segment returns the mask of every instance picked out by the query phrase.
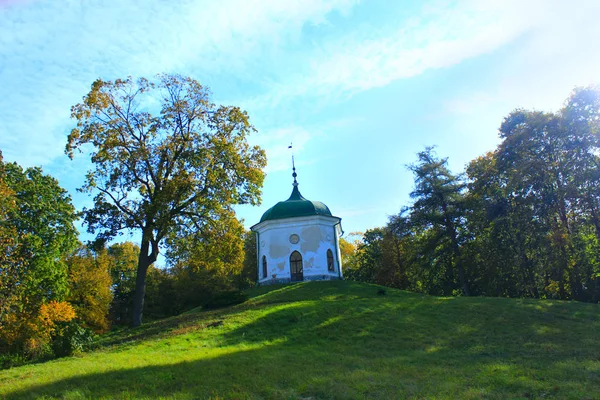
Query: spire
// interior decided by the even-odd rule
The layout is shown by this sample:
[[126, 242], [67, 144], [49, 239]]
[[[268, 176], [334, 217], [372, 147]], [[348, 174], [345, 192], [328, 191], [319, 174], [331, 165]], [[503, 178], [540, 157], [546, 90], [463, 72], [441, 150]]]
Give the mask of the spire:
[[297, 175], [295, 167], [295, 164], [293, 150], [293, 144], [292, 141], [288, 147], [288, 149], [292, 149], [292, 160], [293, 172], [292, 177], [293, 175], [294, 180], [293, 184], [294, 188], [297, 188], [298, 184], [296, 179]]
[[293, 172], [293, 174], [292, 175], [294, 179], [293, 186], [296, 187], [298, 186], [297, 180], [296, 179], [297, 175], [295, 167], [294, 158], [293, 154], [292, 156]]
[[[298, 188], [297, 175], [295, 165], [295, 161], [294, 157], [293, 150], [292, 151], [292, 166], [293, 174], [292, 172], [293, 182], [293, 189], [290, 198], [286, 201], [305, 200], [300, 193]], [[292, 148], [292, 143], [291, 142], [289, 147], [288, 145], [288, 149], [292, 149]]]

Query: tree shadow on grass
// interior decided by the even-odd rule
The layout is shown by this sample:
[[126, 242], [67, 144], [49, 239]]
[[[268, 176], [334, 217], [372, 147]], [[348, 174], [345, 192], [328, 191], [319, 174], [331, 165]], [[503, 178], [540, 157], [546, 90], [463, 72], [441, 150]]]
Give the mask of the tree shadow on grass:
[[279, 300], [265, 300], [265, 297], [270, 295], [270, 292], [276, 292], [280, 294], [298, 289], [297, 285], [276, 285], [278, 286], [260, 288], [256, 297], [259, 300], [252, 299], [241, 304], [223, 309], [217, 309], [205, 310], [200, 307], [187, 311], [179, 315], [146, 323], [138, 328], [123, 327], [105, 335], [94, 345], [94, 348], [108, 347], [121, 344], [136, 342], [142, 340], [158, 339], [176, 335], [196, 329], [202, 329], [223, 318], [229, 315], [234, 314], [269, 303], [275, 303]]
[[[166, 365], [149, 365], [127, 369], [81, 375], [7, 394], [6, 399], [29, 398], [151, 398], [161, 397], [190, 398], [311, 398], [315, 399], [410, 398], [436, 397], [441, 398], [600, 398], [600, 329], [597, 309], [589, 308], [589, 315], [576, 315], [582, 307], [573, 308], [566, 303], [538, 310], [533, 303], [526, 302], [517, 306], [502, 299], [483, 299], [477, 303], [469, 299], [413, 298], [402, 303], [384, 296], [375, 301], [366, 297], [361, 299], [283, 304], [234, 329], [218, 328], [222, 340], [218, 354], [203, 356], [200, 352], [195, 360]], [[584, 341], [588, 341], [590, 346], [579, 346]]]
[[[93, 345], [94, 349], [136, 342], [144, 340], [160, 339], [210, 327], [214, 323], [227, 318], [232, 315], [273, 304], [298, 302], [303, 301], [331, 301], [364, 299], [376, 297], [376, 285], [361, 284], [349, 281], [329, 281], [325, 282], [307, 282], [260, 287], [250, 291], [252, 296], [249, 300], [236, 306], [214, 310], [205, 310], [198, 308], [188, 311], [176, 316], [147, 323], [137, 328], [123, 328], [106, 335]], [[402, 296], [423, 297], [420, 295], [407, 292], [395, 291]]]

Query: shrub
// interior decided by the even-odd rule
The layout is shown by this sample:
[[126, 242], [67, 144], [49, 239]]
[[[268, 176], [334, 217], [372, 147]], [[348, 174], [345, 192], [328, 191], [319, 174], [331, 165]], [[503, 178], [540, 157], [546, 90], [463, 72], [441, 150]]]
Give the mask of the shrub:
[[0, 354], [0, 369], [7, 369], [13, 367], [19, 366], [25, 364], [27, 360], [22, 354], [14, 353], [9, 353], [5, 354]]
[[209, 309], [221, 308], [238, 304], [245, 302], [248, 298], [247, 295], [240, 291], [228, 291], [219, 293], [212, 297], [209, 301], [204, 304], [204, 308]]
[[72, 355], [84, 351], [93, 341], [93, 332], [90, 330], [85, 328], [75, 321], [71, 321], [69, 322], [63, 322], [58, 325], [52, 339], [51, 345], [54, 355], [58, 357], [62, 357]]
[[27, 324], [28, 332], [24, 347], [25, 354], [32, 358], [38, 358], [47, 355], [51, 352], [51, 342], [53, 337], [58, 333], [58, 329], [64, 324], [67, 323], [75, 318], [75, 312], [72, 306], [66, 302], [53, 301], [41, 305], [37, 318]]
[[60, 324], [69, 322], [75, 318], [75, 312], [73, 308], [69, 303], [65, 302], [50, 301], [49, 303], [43, 304], [34, 313], [26, 309], [22, 312], [5, 315], [1, 321], [0, 338], [0, 349], [6, 353], [20, 354], [29, 359], [39, 358], [50, 355], [52, 351], [50, 346], [52, 337], [56, 335], [57, 328]]

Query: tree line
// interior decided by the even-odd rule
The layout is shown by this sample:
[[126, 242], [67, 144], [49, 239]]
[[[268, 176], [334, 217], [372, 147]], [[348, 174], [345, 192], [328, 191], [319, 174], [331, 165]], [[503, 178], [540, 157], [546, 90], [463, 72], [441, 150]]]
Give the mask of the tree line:
[[[213, 104], [209, 89], [189, 77], [161, 74], [151, 80], [130, 78], [111, 81], [96, 80], [87, 95], [70, 110], [76, 125], [68, 135], [65, 152], [71, 159], [79, 152], [89, 156], [91, 167], [80, 190], [93, 196], [93, 206], [77, 212], [71, 203], [71, 198], [55, 179], [36, 168], [23, 169], [15, 163], [0, 162], [0, 355], [27, 359], [66, 354], [80, 348], [95, 333], [104, 333], [111, 323], [128, 323], [135, 327], [141, 325], [143, 310], [152, 319], [172, 315], [202, 304], [218, 293], [241, 288], [249, 282], [244, 250], [249, 237], [231, 207], [236, 204], [258, 204], [267, 160], [263, 150], [247, 143], [247, 136], [255, 131], [246, 112], [237, 107]], [[85, 244], [79, 242], [74, 223], [80, 216], [96, 240]], [[107, 245], [123, 233], [139, 234], [139, 246], [129, 243]], [[154, 264], [161, 252], [166, 256], [168, 269], [155, 268]]]
[[[93, 195], [93, 206], [77, 212], [68, 193], [39, 167], [23, 169], [19, 164], [4, 162], [0, 152], [0, 359], [9, 364], [16, 360], [65, 355], [82, 349], [94, 335], [106, 332], [113, 324], [140, 326], [143, 314], [152, 319], [178, 314], [199, 305], [213, 304], [220, 295], [253, 285], [257, 275], [255, 237], [244, 229], [232, 207], [236, 204], [258, 204], [266, 160], [264, 150], [246, 143], [254, 129], [246, 112], [235, 107], [212, 104], [209, 91], [193, 79], [174, 75], [158, 75], [155, 80], [133, 79], [94, 82], [89, 93], [71, 111], [77, 124], [68, 137], [65, 153], [73, 158], [79, 149], [89, 155], [91, 167], [80, 190]], [[569, 299], [599, 302], [600, 296], [600, 145], [599, 141], [600, 93], [597, 87], [576, 89], [560, 111], [553, 113], [517, 109], [504, 119], [499, 131], [502, 141], [496, 150], [472, 161], [462, 174], [453, 174], [432, 147], [425, 149], [409, 167], [415, 178], [412, 204], [390, 218], [386, 226], [367, 231], [359, 241], [340, 243], [346, 278], [437, 295], [477, 295]], [[81, 244], [74, 222], [80, 217], [96, 240]], [[138, 241], [116, 243], [112, 240], [125, 233], [138, 234]], [[156, 268], [154, 264], [160, 253], [166, 258], [166, 268]]]
[[396, 215], [391, 215], [386, 226], [366, 231], [360, 240], [345, 244], [345, 276], [351, 279], [436, 295], [471, 295], [544, 298], [596, 302], [600, 302], [600, 91], [598, 87], [576, 88], [557, 113], [520, 109], [513, 111], [502, 121], [499, 131], [501, 142], [495, 150], [471, 161], [462, 173], [456, 174], [449, 170], [447, 159], [439, 157], [432, 147], [418, 153], [417, 161], [408, 166], [414, 177], [414, 188], [410, 195], [413, 202]]
[[[140, 246], [128, 241], [107, 245], [104, 240], [80, 243], [74, 224], [78, 215], [67, 192], [39, 167], [24, 169], [17, 164], [4, 162], [0, 151], [0, 364], [8, 367], [28, 360], [68, 355], [85, 349], [92, 341], [94, 335], [106, 333], [113, 325], [130, 325], [132, 321], [140, 250]], [[255, 252], [253, 238], [231, 212], [194, 236], [171, 237], [166, 257], [167, 268], [148, 267], [145, 297], [145, 314], [152, 319], [164, 318], [207, 303], [220, 293], [240, 290], [253, 284], [256, 273], [255, 260], [246, 260], [246, 252]]]

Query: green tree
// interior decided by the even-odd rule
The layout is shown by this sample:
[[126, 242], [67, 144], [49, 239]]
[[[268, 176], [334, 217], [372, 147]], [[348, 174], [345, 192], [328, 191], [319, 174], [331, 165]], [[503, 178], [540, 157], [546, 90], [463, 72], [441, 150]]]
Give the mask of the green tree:
[[497, 152], [497, 163], [499, 171], [506, 176], [509, 196], [531, 204], [536, 219], [542, 223], [548, 240], [548, 258], [550, 281], [556, 283], [559, 297], [563, 299], [572, 298], [583, 300], [590, 295], [585, 282], [588, 278], [585, 266], [589, 264], [588, 252], [581, 252], [581, 240], [586, 236], [587, 226], [592, 222], [598, 239], [599, 230], [598, 205], [600, 194], [598, 183], [600, 160], [597, 155], [600, 150], [598, 113], [600, 109], [600, 95], [597, 88], [577, 88], [566, 102], [564, 108], [556, 113], [522, 110], [514, 110], [503, 122], [500, 129], [500, 135], [503, 140]]
[[405, 208], [397, 215], [391, 216], [386, 227], [386, 235], [384, 236], [383, 253], [383, 264], [387, 266], [387, 275], [384, 279], [389, 282], [389, 286], [404, 289], [416, 289], [415, 285], [411, 285], [409, 277], [412, 263], [410, 248], [413, 245], [411, 241], [414, 233], [409, 213], [411, 209]]
[[510, 190], [507, 174], [498, 169], [497, 153], [493, 152], [473, 160], [466, 169], [469, 180], [469, 190], [467, 198], [467, 210], [466, 214], [469, 234], [474, 238], [467, 245], [465, 251], [468, 261], [477, 272], [477, 278], [473, 281], [475, 292], [480, 295], [487, 295], [517, 297], [540, 297], [540, 285], [543, 289], [544, 267], [542, 249], [547, 248], [548, 244], [544, 227], [535, 213], [535, 199], [522, 197]]
[[29, 257], [25, 252], [24, 244], [22, 235], [17, 231], [10, 217], [15, 214], [16, 208], [16, 199], [14, 191], [10, 189], [6, 180], [6, 172], [2, 157], [2, 153], [0, 151], [0, 332], [4, 328], [7, 322], [6, 318], [12, 312], [17, 312], [15, 308], [18, 304], [19, 297], [22, 287], [19, 283], [20, 275], [25, 267], [25, 262]]
[[76, 230], [73, 224], [76, 219], [75, 210], [66, 191], [60, 187], [55, 179], [43, 173], [40, 168], [29, 168], [25, 170], [15, 163], [4, 163], [0, 157], [0, 348], [12, 351], [21, 351], [26, 340], [31, 338], [31, 321], [37, 318], [41, 308], [52, 301], [62, 301], [68, 293], [68, 275], [65, 257], [75, 249], [78, 243]]
[[406, 211], [390, 218], [386, 226], [368, 232], [347, 264], [346, 277], [433, 294], [452, 294], [460, 287], [464, 294], [498, 296], [572, 299], [583, 301], [600, 302], [600, 151], [600, 91], [598, 87], [576, 88], [560, 110], [552, 113], [517, 109], [504, 118], [499, 130], [501, 142], [496, 149], [472, 161], [466, 171], [468, 179], [466, 188], [461, 176], [454, 175], [448, 170], [446, 160], [437, 158], [430, 148], [419, 154], [419, 162], [410, 167], [415, 176], [414, 204]]
[[6, 163], [4, 166], [6, 182], [14, 194], [16, 206], [8, 216], [7, 222], [11, 224], [22, 238], [24, 246], [30, 258], [20, 273], [19, 284], [26, 288], [28, 298], [40, 302], [64, 298], [68, 291], [67, 274], [67, 267], [64, 261], [66, 255], [72, 252], [78, 246], [77, 232], [73, 224], [77, 216], [68, 193], [60, 187], [56, 179], [43, 173], [40, 167], [24, 169], [15, 163]]
[[356, 243], [356, 251], [349, 261], [344, 272], [344, 276], [348, 279], [361, 282], [374, 283], [380, 283], [377, 279], [383, 268], [383, 243], [386, 232], [385, 228], [374, 228], [366, 231], [361, 240]]
[[162, 268], [156, 268], [153, 264], [148, 268], [146, 296], [145, 303], [145, 314], [152, 319], [156, 319], [163, 318], [178, 314], [186, 310], [182, 305], [182, 300], [185, 299], [185, 294], [179, 293], [176, 284], [177, 277], [172, 274], [169, 270]]
[[176, 307], [167, 312], [172, 315], [200, 305], [219, 292], [238, 290], [244, 262], [244, 227], [236, 217], [233, 210], [212, 215], [211, 221], [192, 234], [188, 235], [174, 234], [168, 240], [167, 260], [170, 266], [168, 272], [172, 276], [175, 294], [176, 301], [172, 300], [171, 303], [178, 303]]
[[572, 204], [569, 200], [570, 178], [567, 155], [560, 115], [535, 111], [517, 110], [506, 117], [500, 128], [500, 135], [503, 140], [497, 152], [497, 163], [499, 171], [506, 176], [508, 195], [521, 204], [530, 204], [534, 214], [541, 223], [548, 238], [548, 260], [553, 267], [552, 279], [558, 282], [560, 299], [567, 299], [566, 279], [572, 254], [572, 221], [570, 217]]
[[463, 206], [465, 185], [459, 176], [452, 175], [447, 166], [447, 159], [438, 159], [432, 148], [428, 147], [425, 151], [418, 153], [419, 162], [409, 166], [415, 177], [415, 187], [410, 196], [415, 199], [411, 212], [411, 223], [433, 232], [431, 239], [436, 247], [441, 251], [438, 257], [441, 261], [440, 266], [445, 269], [447, 286], [446, 294], [449, 294], [454, 281], [454, 272], [457, 271], [459, 284], [464, 295], [470, 295], [469, 283], [461, 256], [461, 246], [465, 235], [461, 234], [464, 230]]
[[243, 238], [244, 242], [244, 260], [240, 278], [240, 289], [242, 289], [255, 286], [258, 274], [257, 253], [256, 233], [248, 230], [244, 232]]
[[[229, 209], [232, 204], [258, 204], [264, 175], [262, 169], [266, 163], [265, 153], [259, 148], [249, 146], [245, 138], [255, 129], [249, 122], [247, 113], [237, 107], [216, 105], [211, 102], [209, 91], [193, 79], [176, 75], [159, 75], [155, 81], [126, 79], [111, 82], [96, 80], [83, 101], [72, 108], [72, 117], [78, 121], [68, 138], [66, 153], [72, 158], [74, 150], [90, 145], [94, 168], [88, 172], [82, 191], [96, 193], [93, 208], [84, 210], [85, 221], [92, 233], [100, 230], [99, 237], [109, 239], [124, 230], [138, 230], [141, 236], [132, 319], [133, 327], [141, 324], [145, 292], [146, 274], [149, 266], [155, 262], [165, 238], [174, 232], [191, 233], [201, 229], [210, 219], [212, 212]], [[145, 106], [151, 107], [158, 102], [156, 113], [152, 114]]]
[[135, 291], [136, 274], [138, 263], [140, 249], [137, 245], [131, 242], [113, 243], [106, 251], [109, 261], [109, 269], [112, 282], [112, 286], [113, 300], [110, 309], [110, 317], [113, 323], [122, 324], [129, 323], [131, 319], [133, 299], [133, 295]]
[[600, 240], [600, 155], [598, 151], [600, 147], [600, 85], [581, 88], [576, 88], [565, 103], [565, 107], [560, 112], [568, 139], [568, 156], [571, 160], [574, 184], [577, 188], [577, 192], [583, 211], [582, 215], [594, 228], [597, 239]]
[[565, 103], [565, 108], [555, 113], [516, 109], [504, 119], [499, 131], [502, 141], [497, 150], [471, 162], [467, 170], [469, 180], [468, 211], [466, 215], [470, 235], [474, 237], [467, 248], [469, 263], [478, 267], [477, 288], [481, 294], [495, 293], [496, 295], [571, 298], [579, 300], [590, 300], [597, 297], [598, 280], [596, 276], [598, 269], [595, 253], [599, 237], [598, 202], [600, 198], [599, 120], [600, 94], [597, 87], [577, 88]]

